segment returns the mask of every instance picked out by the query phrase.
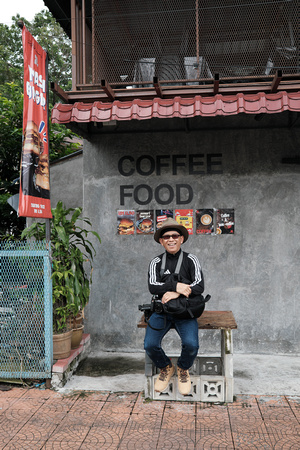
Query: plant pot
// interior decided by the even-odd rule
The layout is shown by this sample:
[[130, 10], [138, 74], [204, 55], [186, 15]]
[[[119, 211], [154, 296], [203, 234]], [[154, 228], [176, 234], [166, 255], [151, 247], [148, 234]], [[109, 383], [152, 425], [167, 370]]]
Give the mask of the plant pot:
[[75, 329], [74, 327], [72, 331], [73, 331], [71, 341], [71, 349], [75, 349], [79, 347], [82, 337], [84, 325], [77, 325]]
[[58, 334], [54, 334], [53, 337], [53, 359], [62, 359], [67, 358], [70, 356], [71, 350], [71, 341], [73, 330], [64, 333]]
[[79, 312], [75, 318], [69, 318], [68, 321], [68, 326], [75, 330], [78, 325], [82, 325], [83, 319], [83, 315], [81, 311], [80, 314]]
[[79, 313], [78, 313], [75, 319], [76, 325], [82, 325], [83, 319], [83, 313], [81, 312]]

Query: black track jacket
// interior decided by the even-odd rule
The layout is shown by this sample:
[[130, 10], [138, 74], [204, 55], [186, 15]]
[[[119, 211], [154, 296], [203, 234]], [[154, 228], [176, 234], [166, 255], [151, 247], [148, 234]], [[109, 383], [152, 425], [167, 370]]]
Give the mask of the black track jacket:
[[[200, 264], [198, 259], [194, 254], [183, 252], [181, 248], [175, 255], [166, 252], [166, 265], [163, 276], [160, 275], [160, 271], [161, 267], [163, 254], [156, 257], [150, 262], [148, 276], [148, 284], [150, 293], [161, 298], [165, 292], [170, 291], [176, 292], [176, 288], [177, 282], [185, 283], [190, 285], [192, 292], [190, 296], [191, 297], [202, 294], [204, 290], [204, 280]], [[182, 251], [183, 253], [183, 261], [178, 275], [174, 274], [179, 256]]]

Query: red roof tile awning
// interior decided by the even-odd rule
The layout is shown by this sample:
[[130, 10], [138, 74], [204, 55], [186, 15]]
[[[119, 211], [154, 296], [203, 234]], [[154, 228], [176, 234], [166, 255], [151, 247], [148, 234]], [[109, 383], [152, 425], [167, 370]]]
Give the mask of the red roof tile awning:
[[56, 104], [52, 111], [52, 123], [61, 123], [78, 122], [82, 123], [91, 122], [107, 122], [115, 120], [120, 121], [136, 119], [137, 120], [144, 120], [154, 118], [189, 118], [199, 116], [208, 117], [236, 115], [240, 113], [253, 114], [268, 113], [266, 114], [279, 113], [287, 110], [300, 112], [300, 92], [295, 92], [291, 93], [283, 92], [269, 94], [262, 92], [255, 94], [240, 94], [226, 96], [219, 94], [212, 97], [208, 97], [196, 96], [192, 98], [185, 98], [177, 97], [170, 99], [155, 98], [151, 100], [145, 100], [135, 99], [131, 101], [122, 101], [116, 100], [110, 103], [106, 103], [98, 101], [92, 103]]

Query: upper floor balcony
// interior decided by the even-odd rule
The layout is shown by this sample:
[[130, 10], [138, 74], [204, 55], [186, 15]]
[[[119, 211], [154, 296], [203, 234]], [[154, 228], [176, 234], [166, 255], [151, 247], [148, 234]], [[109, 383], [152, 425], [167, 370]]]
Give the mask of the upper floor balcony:
[[56, 0], [44, 0], [46, 4], [71, 37], [72, 41], [72, 91], [64, 92], [57, 86], [53, 88], [68, 102], [82, 101], [86, 102], [137, 99], [185, 97], [200, 95], [210, 96], [218, 93], [225, 94], [286, 91], [300, 91], [299, 28], [300, 0], [108, 0], [70, 0], [70, 3]]

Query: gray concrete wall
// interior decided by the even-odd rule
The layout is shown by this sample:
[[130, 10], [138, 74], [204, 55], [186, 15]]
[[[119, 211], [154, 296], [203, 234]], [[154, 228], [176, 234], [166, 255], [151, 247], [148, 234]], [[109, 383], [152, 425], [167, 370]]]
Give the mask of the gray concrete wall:
[[[147, 286], [147, 270], [150, 259], [162, 251], [160, 245], [154, 242], [153, 236], [117, 236], [117, 209], [204, 208], [235, 208], [235, 234], [218, 236], [191, 236], [183, 248], [197, 255], [203, 268], [207, 293], [213, 297], [206, 307], [211, 310], [233, 310], [239, 328], [234, 333], [234, 351], [248, 353], [300, 353], [299, 318], [300, 274], [299, 225], [300, 196], [299, 165], [283, 164], [281, 159], [299, 154], [300, 129], [287, 127], [294, 117], [287, 113], [277, 115], [267, 115], [257, 123], [252, 116], [239, 115], [234, 117], [184, 120], [158, 120], [122, 123], [112, 134], [105, 133], [93, 136], [89, 142], [85, 140], [83, 175], [84, 214], [89, 217], [102, 239], [94, 264], [92, 292], [91, 299], [86, 311], [86, 330], [91, 333], [93, 348], [136, 351], [142, 349], [144, 332], [135, 326], [139, 318], [138, 304], [150, 302]], [[186, 204], [178, 204], [176, 198], [168, 205], [160, 206], [154, 196], [150, 202], [142, 206], [137, 203], [147, 199], [147, 191], [137, 187], [143, 184], [149, 186], [153, 192], [164, 182], [176, 191], [176, 185], [189, 184], [194, 198]], [[181, 155], [176, 162], [186, 162], [189, 155], [205, 155], [194, 160], [203, 162], [203, 166], [193, 166], [204, 174], [191, 174], [187, 166], [178, 166], [177, 173], [170, 163], [172, 155]], [[202, 333], [200, 351], [215, 351], [220, 332], [206, 331]], [[172, 332], [166, 342], [167, 350], [174, 351], [180, 345], [176, 334]], [[207, 157], [215, 153], [223, 155], [211, 159], [219, 164], [209, 167]], [[170, 162], [168, 167], [162, 166], [159, 175], [157, 162], [161, 156], [166, 156], [161, 162]], [[155, 171], [150, 175], [143, 175], [148, 171], [151, 158], [155, 160]], [[117, 164], [124, 155], [129, 157], [122, 166], [121, 174]], [[121, 198], [120, 186], [126, 186], [122, 191], [133, 196]], [[137, 172], [137, 161], [143, 154], [148, 156], [142, 160]], [[161, 190], [160, 199], [167, 198], [167, 193]]]
[[[255, 123], [253, 116], [190, 121], [191, 132], [184, 131], [184, 120], [152, 121], [122, 124], [115, 133], [95, 136], [84, 148], [84, 212], [92, 221], [102, 240], [94, 266], [92, 294], [87, 313], [87, 326], [92, 335], [94, 345], [104, 349], [142, 349], [143, 331], [137, 330], [136, 324], [140, 315], [137, 309], [138, 304], [149, 302], [150, 297], [147, 288], [147, 271], [149, 260], [162, 250], [154, 241], [152, 236], [118, 236], [116, 214], [117, 209], [161, 209], [154, 197], [147, 205], [139, 205], [133, 195], [134, 189], [144, 183], [153, 190], [162, 183], [167, 183], [175, 190], [176, 185], [186, 183], [193, 189], [193, 200], [185, 205], [178, 205], [175, 199], [164, 208], [235, 208], [235, 235], [213, 236], [192, 235], [183, 248], [197, 255], [203, 267], [207, 293], [213, 295], [207, 309], [233, 310], [238, 324], [238, 331], [234, 332], [235, 351], [262, 353], [299, 352], [299, 247], [298, 243], [300, 195], [299, 166], [282, 164], [282, 158], [299, 154], [299, 128], [286, 128], [289, 119], [287, 115], [266, 117], [265, 124]], [[204, 158], [203, 175], [191, 175], [186, 167], [179, 167], [176, 175], [171, 167], [161, 167], [161, 174], [142, 175], [137, 172], [136, 162], [141, 155], [150, 155], [155, 159], [161, 155], [184, 155], [178, 162], [186, 161], [185, 155], [201, 154], [208, 155], [222, 152], [222, 157], [213, 160], [222, 163], [222, 174], [207, 173], [207, 165]], [[202, 339], [201, 350], [213, 348], [219, 332], [204, 332]], [[122, 166], [125, 173], [135, 172], [128, 176], [121, 175], [117, 164], [123, 156], [130, 156], [134, 161], [129, 160]], [[172, 350], [179, 344], [175, 332], [165, 345]], [[120, 186], [128, 186], [122, 191], [133, 196], [121, 199]], [[149, 169], [146, 158], [139, 172], [144, 173]], [[148, 194], [139, 189], [138, 200], [146, 199]], [[220, 165], [211, 167], [218, 171]]]
[[50, 169], [51, 197], [51, 208], [55, 207], [58, 201], [63, 201], [67, 208], [83, 207], [83, 156], [82, 153], [75, 156], [69, 156], [51, 164]]

